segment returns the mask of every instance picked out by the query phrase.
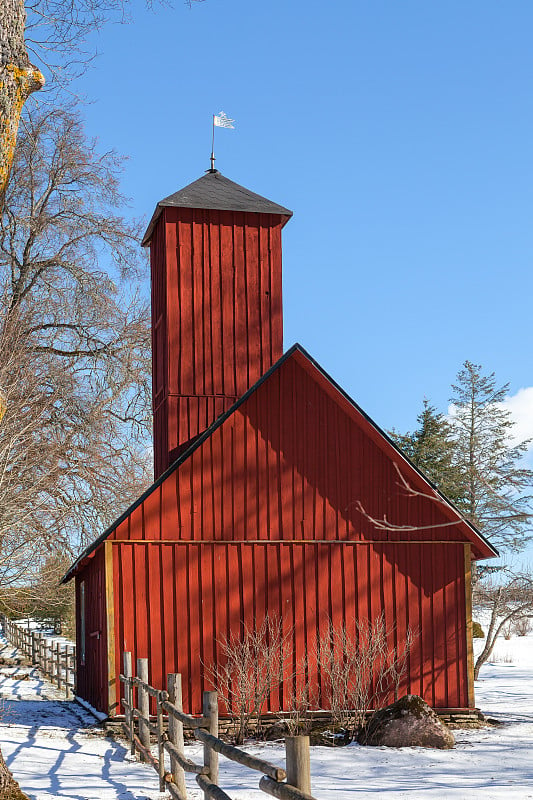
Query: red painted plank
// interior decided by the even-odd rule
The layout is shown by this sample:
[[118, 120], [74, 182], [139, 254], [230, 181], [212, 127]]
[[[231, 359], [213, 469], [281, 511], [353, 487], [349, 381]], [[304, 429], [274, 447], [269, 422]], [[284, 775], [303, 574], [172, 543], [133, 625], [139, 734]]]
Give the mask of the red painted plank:
[[253, 384], [262, 376], [262, 332], [260, 312], [261, 308], [261, 296], [259, 254], [259, 238], [258, 231], [259, 215], [253, 215], [253, 219], [245, 227], [245, 246], [246, 304], [247, 320], [246, 325], [248, 345], [247, 372], [247, 381], [246, 388]]
[[234, 355], [235, 393], [240, 396], [251, 384], [249, 373], [250, 356], [249, 349], [252, 339], [257, 335], [255, 329], [249, 329], [247, 312], [248, 298], [247, 251], [246, 253], [247, 230], [244, 214], [236, 212], [233, 215], [233, 264], [234, 296], [226, 298], [226, 302], [234, 302], [234, 322], [232, 347]]
[[[172, 361], [175, 357], [174, 346], [180, 353], [180, 367], [179, 382], [176, 387], [171, 384], [171, 391], [185, 395], [190, 395], [194, 393], [194, 351], [195, 341], [193, 323], [193, 305], [194, 301], [193, 288], [194, 283], [193, 270], [192, 216], [189, 211], [184, 220], [178, 223], [178, 247], [179, 256], [178, 267], [179, 289], [179, 326], [172, 332], [169, 325], [169, 335], [174, 337], [169, 342], [169, 357]], [[168, 304], [172, 304], [172, 298], [168, 298]], [[176, 339], [179, 330], [179, 341]]]

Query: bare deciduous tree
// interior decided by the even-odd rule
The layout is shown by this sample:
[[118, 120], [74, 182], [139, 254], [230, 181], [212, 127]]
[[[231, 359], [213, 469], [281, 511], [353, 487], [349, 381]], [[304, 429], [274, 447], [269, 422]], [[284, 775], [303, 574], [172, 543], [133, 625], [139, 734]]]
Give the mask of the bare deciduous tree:
[[477, 609], [484, 609], [490, 616], [487, 632], [483, 648], [476, 660], [474, 672], [474, 677], [478, 680], [481, 667], [490, 659], [498, 636], [509, 626], [511, 632], [512, 626], [521, 622], [526, 623], [533, 618], [533, 576], [528, 572], [517, 572], [508, 568], [500, 570], [494, 577], [485, 577], [475, 585], [473, 597], [473, 601]]
[[24, 127], [17, 150], [0, 225], [0, 272], [4, 289], [0, 297], [0, 386], [7, 397], [7, 409], [0, 431], [0, 585], [28, 579], [29, 565], [39, 568], [43, 558], [58, 550], [74, 554], [133, 500], [148, 482], [150, 412], [149, 393], [149, 308], [136, 289], [139, 282], [138, 232], [120, 213], [124, 201], [118, 189], [119, 159], [112, 153], [99, 156], [93, 143], [85, 141], [80, 120], [71, 110], [33, 113]]
[[30, 94], [43, 86], [44, 79], [40, 71], [30, 64], [24, 36], [26, 16], [23, 0], [3, 0], [0, 9], [0, 208], [2, 204], [14, 153], [19, 122], [23, 106]]

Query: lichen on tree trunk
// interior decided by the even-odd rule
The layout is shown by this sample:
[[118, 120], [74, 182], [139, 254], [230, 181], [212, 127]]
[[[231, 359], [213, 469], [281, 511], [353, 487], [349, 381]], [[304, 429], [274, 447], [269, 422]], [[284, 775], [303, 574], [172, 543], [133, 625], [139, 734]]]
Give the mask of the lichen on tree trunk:
[[1, 0], [0, 7], [0, 206], [2, 203], [14, 153], [20, 117], [24, 103], [32, 92], [39, 90], [44, 84], [44, 78], [39, 70], [30, 64], [24, 38], [24, 32], [26, 16], [23, 0]]

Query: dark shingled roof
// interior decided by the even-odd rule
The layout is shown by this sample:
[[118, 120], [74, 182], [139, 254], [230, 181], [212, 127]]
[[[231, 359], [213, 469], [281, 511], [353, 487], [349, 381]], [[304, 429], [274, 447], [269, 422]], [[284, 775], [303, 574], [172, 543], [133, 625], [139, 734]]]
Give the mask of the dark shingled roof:
[[288, 217], [292, 216], [292, 211], [265, 198], [226, 178], [219, 171], [207, 172], [204, 176], [159, 202], [142, 241], [143, 247], [149, 244], [154, 226], [163, 207], [176, 207], [251, 212], [283, 215]]

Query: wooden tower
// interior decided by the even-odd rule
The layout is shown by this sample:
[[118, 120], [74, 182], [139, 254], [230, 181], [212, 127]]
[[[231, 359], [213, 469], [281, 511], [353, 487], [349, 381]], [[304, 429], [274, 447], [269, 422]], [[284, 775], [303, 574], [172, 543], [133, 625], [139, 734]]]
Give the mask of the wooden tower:
[[195, 439], [219, 416], [223, 413], [282, 356], [282, 318], [281, 230], [293, 212], [240, 186], [214, 170], [159, 203], [142, 242], [151, 250], [154, 447], [154, 469], [156, 480]]

